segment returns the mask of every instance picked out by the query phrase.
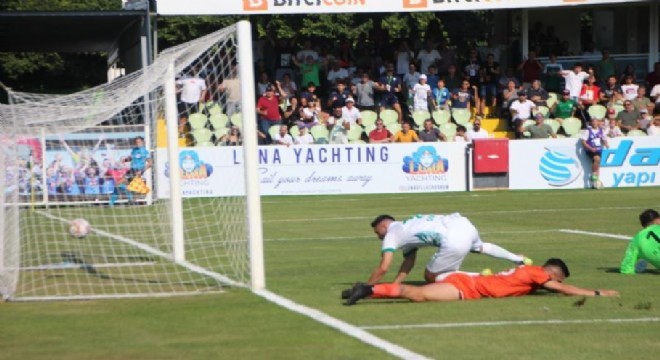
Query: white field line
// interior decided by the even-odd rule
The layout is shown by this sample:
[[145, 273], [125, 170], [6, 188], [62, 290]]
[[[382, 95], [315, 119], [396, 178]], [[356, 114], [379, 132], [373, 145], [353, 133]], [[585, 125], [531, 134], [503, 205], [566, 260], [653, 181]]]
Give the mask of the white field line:
[[[339, 236], [335, 237], [303, 238], [276, 238], [264, 239], [264, 241], [317, 241], [350, 240], [375, 239], [375, 234], [370, 236]], [[514, 234], [537, 233], [557, 232], [561, 230], [555, 229], [549, 229], [545, 230], [520, 230], [502, 231], [498, 231], [480, 232], [479, 235], [500, 234]]]
[[583, 324], [606, 323], [618, 324], [621, 323], [656, 322], [660, 322], [660, 317], [648, 317], [644, 318], [614, 319], [595, 319], [573, 320], [534, 320], [512, 321], [477, 322], [455, 323], [433, 323], [421, 324], [399, 325], [361, 326], [360, 329], [371, 330], [395, 330], [406, 329], [429, 328], [454, 328], [477, 327], [509, 326], [528, 325], [543, 325], [554, 324], [558, 325], [571, 324]]
[[364, 330], [364, 328], [360, 328], [330, 316], [320, 311], [294, 302], [288, 299], [266, 290], [256, 290], [254, 293], [280, 306], [297, 313], [308, 317], [316, 321], [338, 330], [343, 333], [370, 345], [385, 351], [390, 354], [402, 359], [428, 359], [428, 358], [380, 338]]
[[[603, 207], [595, 208], [591, 207], [589, 208], [558, 208], [536, 209], [512, 210], [473, 211], [468, 211], [460, 212], [463, 216], [481, 215], [504, 214], [535, 213], [577, 212], [585, 212], [597, 210], [626, 210], [639, 209], [639, 207]], [[264, 221], [264, 223], [276, 223], [299, 222], [323, 222], [337, 220], [372, 220], [377, 215], [371, 215], [369, 216], [337, 217], [328, 217], [308, 218], [304, 217], [292, 219], [277, 219]], [[409, 217], [411, 214], [391, 214], [396, 217]]]
[[[410, 200], [410, 197], [395, 197], [385, 196], [381, 198], [376, 197], [372, 199], [365, 199], [364, 197], [350, 198], [332, 198], [335, 196], [327, 195], [319, 195], [322, 196], [328, 196], [328, 198], [314, 200], [315, 203], [322, 202], [350, 202], [355, 201], [368, 202], [398, 200]], [[262, 201], [262, 204], [278, 204], [290, 202], [298, 202], [300, 201], [297, 196], [284, 196], [276, 200], [266, 200]], [[495, 197], [495, 194], [458, 194], [447, 194], [443, 195], [443, 198], [462, 198], [469, 197], [473, 198], [490, 197]], [[313, 196], [315, 195], [311, 194], [309, 195]]]
[[[344, 334], [352, 337], [362, 342], [380, 349], [401, 359], [416, 359], [423, 360], [430, 359], [426, 357], [375, 336], [360, 328], [330, 316], [318, 310], [305, 306], [266, 290], [252, 291], [257, 295], [275, 304], [297, 313], [308, 317], [327, 326], [338, 330]], [[149, 246], [124, 237], [93, 228], [90, 230], [97, 234], [111, 238], [136, 247], [147, 252], [167, 259], [172, 260], [170, 255]], [[194, 272], [206, 275], [219, 281], [233, 286], [246, 288], [247, 286], [232, 280], [222, 275], [207, 270], [191, 263], [185, 261], [183, 262], [174, 262]], [[68, 223], [67, 219], [61, 218], [42, 211], [36, 212], [50, 219]]]
[[[57, 263], [53, 264], [37, 266], [21, 267], [20, 270], [47, 270], [70, 269], [75, 269], [80, 268], [80, 264], [66, 263]], [[156, 264], [155, 262], [133, 262], [131, 263], [100, 263], [93, 264], [94, 268], [116, 268], [127, 267], [148, 266]]]
[[586, 235], [594, 236], [599, 237], [611, 238], [625, 240], [630, 240], [631, 236], [607, 233], [593, 232], [579, 230], [567, 229], [560, 229], [559, 232], [575, 234]]
[[[231, 286], [242, 287], [246, 287], [246, 285], [233, 280], [227, 277], [205, 269], [187, 261], [182, 261], [178, 262], [174, 261], [171, 255], [162, 251], [145, 244], [137, 242], [131, 239], [91, 227], [91, 231], [97, 234], [135, 247], [148, 253], [161, 257], [186, 268], [191, 271], [196, 273], [208, 276], [214, 279]], [[40, 210], [35, 212], [50, 219], [67, 223], [70, 221], [67, 219], [55, 216]]]

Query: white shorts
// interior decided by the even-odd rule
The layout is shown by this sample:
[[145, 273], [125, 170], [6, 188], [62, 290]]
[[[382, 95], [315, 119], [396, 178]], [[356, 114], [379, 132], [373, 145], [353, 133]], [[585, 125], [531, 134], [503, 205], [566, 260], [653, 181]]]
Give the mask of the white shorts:
[[444, 222], [447, 229], [447, 237], [443, 240], [442, 244], [431, 258], [426, 267], [429, 272], [437, 274], [454, 271], [458, 271], [465, 257], [471, 251], [480, 251], [482, 244], [478, 231], [474, 225], [466, 218], [461, 216], [448, 216]]

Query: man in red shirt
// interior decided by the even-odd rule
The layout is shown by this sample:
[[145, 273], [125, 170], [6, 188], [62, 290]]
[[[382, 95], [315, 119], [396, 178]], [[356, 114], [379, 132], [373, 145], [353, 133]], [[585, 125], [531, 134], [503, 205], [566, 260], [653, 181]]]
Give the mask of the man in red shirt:
[[369, 143], [387, 143], [391, 142], [391, 138], [393, 135], [389, 130], [384, 127], [384, 123], [382, 119], [378, 118], [375, 122], [376, 128], [369, 133]]
[[[280, 97], [286, 98], [287, 94], [281, 89], [279, 81], [275, 81], [275, 87], [271, 84], [267, 85], [265, 94], [260, 97], [257, 103], [257, 113], [259, 116], [259, 130], [264, 134], [266, 134], [266, 143], [269, 144], [273, 141], [268, 133], [271, 126], [282, 124], [282, 117], [280, 111]], [[275, 92], [276, 89], [278, 93]]]
[[362, 283], [358, 283], [349, 291], [344, 291], [341, 296], [347, 299], [346, 305], [354, 305], [358, 300], [371, 296], [378, 298], [405, 298], [416, 302], [433, 301], [449, 301], [478, 299], [484, 297], [496, 298], [527, 295], [540, 288], [568, 295], [595, 296], [617, 296], [618, 292], [614, 290], [595, 290], [582, 288], [562, 283], [570, 274], [568, 268], [562, 260], [557, 258], [551, 258], [542, 266], [529, 266], [523, 265], [513, 269], [493, 275], [473, 275], [461, 272], [451, 273], [442, 280], [422, 286], [407, 285], [392, 283], [369, 285]]

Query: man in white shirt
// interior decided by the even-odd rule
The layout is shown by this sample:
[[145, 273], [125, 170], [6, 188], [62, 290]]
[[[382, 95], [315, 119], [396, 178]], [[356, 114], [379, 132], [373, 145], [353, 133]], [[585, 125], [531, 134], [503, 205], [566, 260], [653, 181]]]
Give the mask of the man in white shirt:
[[177, 89], [177, 93], [179, 93], [178, 111], [180, 115], [179, 122], [179, 134], [182, 135], [184, 134], [187, 121], [189, 115], [195, 113], [199, 112], [199, 102], [204, 100], [207, 88], [205, 80], [199, 77], [199, 69], [195, 68], [192, 73], [192, 76], [186, 76], [176, 81]]
[[584, 80], [588, 78], [589, 74], [583, 71], [582, 70], [582, 65], [579, 63], [575, 63], [573, 71], [562, 71], [561, 74], [565, 79], [565, 89], [569, 90], [571, 99], [577, 102], [579, 97]]
[[515, 127], [516, 139], [519, 139], [523, 137], [523, 124], [524, 120], [531, 118], [532, 110], [535, 110], [537, 108], [533, 101], [527, 99], [527, 94], [524, 90], [518, 91], [518, 99], [514, 100], [511, 105], [509, 109], [511, 113], [513, 122]]
[[480, 116], [476, 116], [472, 127], [468, 130], [467, 135], [468, 139], [471, 141], [477, 139], [484, 139], [489, 138], [489, 134], [488, 133], [485, 129], [481, 128], [481, 122], [482, 120]]
[[409, 71], [404, 75], [403, 80], [404, 84], [406, 85], [406, 89], [410, 90], [417, 84], [418, 84], [421, 74], [416, 70], [416, 66], [413, 62], [409, 66]]
[[281, 124], [278, 133], [273, 136], [272, 141], [273, 139], [273, 144], [278, 145], [284, 145], [288, 147], [289, 146], [293, 144], [293, 140], [291, 136], [291, 135], [288, 134], [288, 126], [284, 124]]
[[302, 124], [298, 126], [299, 130], [299, 135], [294, 139], [294, 143], [297, 145], [305, 145], [314, 144], [314, 139], [312, 135], [308, 132], [307, 127]]
[[336, 61], [332, 63], [332, 68], [328, 71], [327, 80], [332, 84], [336, 84], [340, 81], [344, 81], [346, 83], [350, 83], [348, 82], [350, 75], [346, 69], [340, 67], [340, 62]]
[[433, 49], [433, 44], [432, 40], [427, 40], [425, 44], [425, 48], [421, 50], [418, 54], [416, 58], [420, 64], [420, 72], [424, 74], [429, 74], [429, 67], [437, 61], [441, 60], [441, 57], [439, 53], [436, 49]]
[[362, 122], [360, 111], [354, 106], [355, 102], [352, 97], [348, 97], [345, 102], [346, 103], [342, 110], [342, 120], [346, 123], [347, 121], [349, 125], [348, 128], [356, 124], [361, 126]]

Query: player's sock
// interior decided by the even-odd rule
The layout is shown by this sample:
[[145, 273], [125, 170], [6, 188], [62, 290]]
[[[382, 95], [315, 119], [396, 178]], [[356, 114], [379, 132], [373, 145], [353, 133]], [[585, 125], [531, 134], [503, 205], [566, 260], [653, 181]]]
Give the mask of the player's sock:
[[126, 195], [129, 202], [132, 201], [133, 196], [132, 192], [127, 189], [127, 185], [126, 184], [122, 184], [121, 183], [120, 188]]
[[110, 198], [109, 204], [110, 206], [114, 206], [115, 203], [118, 198], [118, 193], [117, 189], [115, 189]]
[[494, 257], [508, 260], [517, 263], [521, 263], [525, 260], [523, 256], [514, 254], [503, 248], [497, 245], [490, 243], [483, 243], [481, 250], [481, 253]]
[[385, 283], [383, 284], [377, 284], [372, 287], [372, 293], [373, 291], [372, 297], [376, 298], [381, 297], [381, 298], [385, 297], [386, 298], [399, 297], [401, 294], [401, 285], [397, 283]]

